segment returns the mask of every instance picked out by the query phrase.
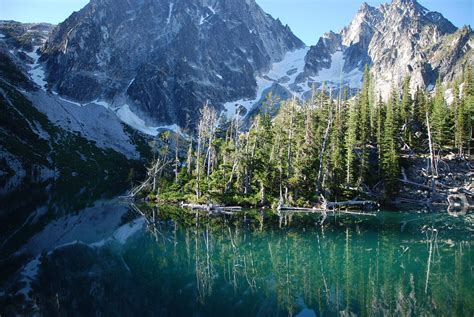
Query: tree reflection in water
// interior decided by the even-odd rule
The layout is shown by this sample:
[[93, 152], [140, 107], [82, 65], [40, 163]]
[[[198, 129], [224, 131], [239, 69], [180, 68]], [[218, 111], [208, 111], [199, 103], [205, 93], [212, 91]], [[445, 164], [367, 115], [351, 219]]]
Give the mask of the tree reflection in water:
[[[310, 215], [300, 214], [271, 215], [256, 211], [247, 211], [235, 216], [223, 215], [209, 215], [200, 212], [177, 210], [173, 207], [162, 207], [152, 214], [153, 228], [160, 228], [162, 238], [154, 240], [161, 245], [159, 257], [168, 261], [168, 266], [174, 267], [173, 272], [194, 272], [195, 282], [192, 288], [201, 311], [214, 312], [226, 308], [254, 315], [295, 315], [303, 309], [313, 310], [317, 315], [333, 314], [350, 315], [386, 315], [463, 314], [473, 311], [472, 293], [472, 238], [460, 235], [454, 230], [446, 230], [444, 224], [441, 235], [435, 227], [438, 222], [447, 223], [433, 218], [419, 220], [415, 217], [401, 228], [401, 220], [356, 220], [352, 218], [340, 218], [322, 227], [317, 225], [318, 219]], [[157, 276], [167, 272], [167, 266], [156, 272]], [[168, 251], [168, 245], [173, 245], [173, 253]], [[431, 223], [428, 230], [425, 223]], [[173, 290], [161, 289], [167, 293]], [[193, 241], [194, 249], [189, 248]]]

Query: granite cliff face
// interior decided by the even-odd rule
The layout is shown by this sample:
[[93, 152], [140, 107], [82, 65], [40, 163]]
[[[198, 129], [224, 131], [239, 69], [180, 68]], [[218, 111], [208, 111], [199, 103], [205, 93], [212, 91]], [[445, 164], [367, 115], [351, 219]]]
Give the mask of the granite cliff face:
[[118, 119], [147, 134], [154, 135], [163, 129], [193, 128], [199, 116], [199, 108], [207, 101], [230, 118], [237, 109], [245, 109], [247, 113], [255, 113], [269, 92], [282, 99], [295, 97], [304, 100], [324, 84], [337, 94], [340, 86], [349, 87], [353, 95], [361, 85], [364, 65], [370, 65], [378, 94], [387, 97], [392, 85], [400, 86], [405, 76], [411, 76], [411, 88], [432, 88], [438, 76], [445, 81], [453, 80], [467, 63], [474, 63], [474, 35], [469, 26], [458, 29], [439, 13], [429, 11], [414, 0], [396, 0], [375, 8], [363, 3], [350, 24], [339, 32], [327, 32], [315, 45], [308, 48], [285, 26], [267, 14], [252, 0], [94, 0], [56, 27], [42, 24], [27, 25], [14, 22], [1, 22], [0, 29], [5, 55], [10, 50], [25, 66], [19, 65], [38, 87], [81, 105], [92, 103], [104, 106], [116, 114]]
[[[330, 86], [337, 87], [341, 79], [343, 85], [360, 86], [363, 67], [367, 64], [371, 67], [377, 92], [383, 96], [387, 97], [392, 85], [400, 86], [405, 76], [411, 76], [411, 88], [430, 88], [439, 76], [444, 80], [451, 80], [456, 73], [460, 71], [465, 64], [474, 62], [472, 50], [474, 39], [472, 30], [468, 27], [464, 27], [459, 30], [439, 13], [430, 11], [422, 6], [414, 0], [394, 0], [389, 4], [384, 4], [377, 8], [372, 7], [364, 3], [350, 24], [338, 33], [331, 32], [324, 35], [315, 46], [311, 47], [307, 55], [304, 72], [298, 77], [301, 86], [309, 82], [315, 82], [319, 85], [323, 81], [327, 81]], [[334, 69], [332, 78], [323, 75], [329, 69]]]
[[287, 52], [303, 47], [303, 43], [291, 33], [290, 29], [268, 15], [252, 0], [141, 0], [137, 1], [119, 0], [93, 0], [79, 12], [73, 14], [56, 28], [42, 50], [42, 60], [46, 66], [47, 79], [51, 89], [68, 98], [83, 102], [95, 100], [105, 100], [115, 108], [126, 104], [150, 125], [178, 123], [182, 127], [195, 122], [201, 105], [207, 100], [219, 110], [224, 102], [243, 97], [254, 97], [256, 86], [255, 75], [269, 69], [272, 63], [281, 60]]

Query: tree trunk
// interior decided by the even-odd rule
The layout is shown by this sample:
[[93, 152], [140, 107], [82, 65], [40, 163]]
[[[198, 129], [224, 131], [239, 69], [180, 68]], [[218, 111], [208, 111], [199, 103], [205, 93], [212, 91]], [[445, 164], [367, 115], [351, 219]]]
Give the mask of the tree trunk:
[[321, 184], [323, 173], [323, 165], [324, 155], [327, 145], [330, 129], [332, 124], [333, 116], [333, 111], [334, 110], [330, 109], [330, 117], [329, 117], [327, 126], [325, 132], [321, 151], [319, 157], [319, 167], [316, 185], [316, 192], [317, 196], [319, 196], [321, 192]]

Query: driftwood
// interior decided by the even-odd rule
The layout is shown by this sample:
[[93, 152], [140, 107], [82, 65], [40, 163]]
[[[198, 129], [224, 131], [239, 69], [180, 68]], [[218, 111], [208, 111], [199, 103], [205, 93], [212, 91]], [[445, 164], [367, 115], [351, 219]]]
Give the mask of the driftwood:
[[201, 210], [213, 212], [232, 212], [241, 211], [243, 207], [237, 206], [224, 206], [209, 204], [198, 204], [182, 203], [179, 205], [183, 208], [187, 208], [195, 210]]
[[147, 177], [144, 182], [143, 181], [140, 185], [136, 186], [130, 190], [126, 198], [133, 199], [142, 191], [149, 186], [153, 185], [151, 184], [156, 184], [156, 179], [158, 175], [159, 174], [160, 174], [165, 167], [172, 162], [171, 160], [166, 162], [161, 163], [161, 160], [157, 160], [155, 164], [150, 168], [148, 170]]
[[379, 204], [377, 202], [373, 201], [365, 201], [349, 200], [351, 201], [332, 202], [326, 202], [326, 206], [327, 208], [331, 208], [345, 206], [377, 206], [378, 208]]
[[293, 212], [312, 213], [327, 213], [328, 211], [327, 209], [315, 208], [306, 208], [300, 207], [282, 206], [278, 206], [276, 210], [280, 212], [280, 211], [284, 212], [289, 211]]
[[421, 184], [407, 180], [408, 179], [400, 179], [400, 181], [404, 184], [411, 185], [417, 187], [423, 188], [424, 189], [431, 190], [431, 187], [427, 186], [428, 185]]
[[323, 209], [319, 208], [309, 208], [295, 207], [283, 206], [279, 206], [278, 208], [278, 212], [304, 213], [319, 213], [325, 216], [330, 215], [346, 214], [351, 215], [361, 215], [376, 216], [376, 214], [374, 213], [365, 212], [361, 212], [345, 210]]

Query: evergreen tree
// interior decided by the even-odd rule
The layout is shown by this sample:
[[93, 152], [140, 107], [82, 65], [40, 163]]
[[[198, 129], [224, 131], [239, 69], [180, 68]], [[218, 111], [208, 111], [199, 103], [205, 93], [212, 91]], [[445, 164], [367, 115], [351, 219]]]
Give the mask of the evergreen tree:
[[400, 119], [402, 127], [403, 134], [403, 141], [411, 147], [413, 143], [413, 139], [412, 118], [410, 109], [412, 105], [412, 99], [410, 91], [410, 77], [406, 77], [403, 82], [402, 94], [402, 98], [400, 112]]
[[454, 112], [454, 117], [455, 139], [455, 146], [458, 150], [458, 154], [460, 157], [463, 156], [464, 143], [466, 138], [466, 119], [465, 121], [466, 112], [464, 108], [464, 101], [460, 98], [459, 85], [457, 81], [454, 81], [452, 91], [453, 97], [453, 101], [451, 106]]
[[[189, 142], [188, 152], [180, 158], [180, 149], [172, 149], [169, 133], [163, 133], [154, 141], [160, 143], [160, 150], [153, 152], [159, 156], [151, 170], [156, 177], [149, 184], [154, 193], [163, 194], [163, 189], [176, 199], [254, 206], [261, 205], [273, 205], [279, 202], [297, 206], [309, 206], [316, 202], [320, 195], [333, 200], [354, 198], [353, 189], [382, 178], [387, 199], [393, 199], [399, 190], [400, 160], [399, 156], [401, 144], [406, 143], [422, 155], [427, 155], [427, 121], [430, 126], [437, 148], [455, 145], [461, 156], [470, 150], [470, 136], [474, 114], [474, 87], [472, 69], [468, 64], [465, 71], [462, 84], [455, 83], [452, 89], [453, 101], [449, 108], [446, 104], [441, 84], [438, 80], [433, 98], [429, 98], [424, 90], [418, 88], [413, 100], [409, 90], [409, 78], [405, 79], [401, 90], [393, 88], [386, 104], [380, 95], [377, 105], [373, 100], [372, 82], [368, 68], [365, 69], [363, 86], [355, 98], [348, 100], [346, 91], [335, 98], [323, 88], [318, 92], [314, 91], [313, 97], [301, 106], [295, 100], [279, 103], [271, 96], [246, 130], [242, 125], [242, 117], [238, 114], [229, 122], [218, 118], [216, 111], [207, 105], [203, 107], [195, 138]], [[369, 149], [376, 145], [378, 157], [377, 166], [369, 166]], [[281, 105], [277, 114], [275, 110], [277, 104]]]
[[435, 93], [432, 104], [433, 104], [430, 123], [431, 122], [433, 133], [433, 140], [436, 146], [441, 149], [446, 146], [450, 138], [450, 122], [449, 118], [450, 114], [444, 98], [444, 93], [442, 85], [439, 78], [436, 83], [435, 89]]
[[339, 190], [344, 182], [344, 170], [345, 166], [344, 161], [344, 120], [343, 122], [346, 101], [347, 95], [347, 89], [345, 89], [344, 94], [343, 100], [340, 93], [336, 107], [333, 128], [331, 131], [330, 144], [331, 144], [330, 159], [330, 165], [331, 177], [330, 186], [331, 190], [336, 197], [340, 194]]
[[384, 139], [384, 129], [385, 109], [385, 105], [383, 101], [381, 96], [379, 96], [379, 101], [376, 107], [376, 116], [377, 120], [376, 121], [376, 140], [378, 156], [378, 175], [380, 178], [381, 174], [381, 168], [383, 156], [383, 151], [382, 147]]
[[359, 135], [358, 144], [360, 148], [359, 180], [358, 180], [361, 184], [366, 182], [369, 165], [368, 159], [368, 146], [370, 142], [370, 116], [371, 112], [370, 97], [369, 88], [370, 90], [370, 74], [368, 66], [366, 64], [364, 73], [362, 90], [359, 95], [358, 101], [359, 119], [359, 126], [358, 124]]
[[346, 185], [353, 185], [354, 177], [355, 153], [357, 142], [357, 133], [359, 122], [357, 104], [353, 103], [349, 107], [349, 116], [348, 120], [346, 133], [345, 138], [346, 162]]
[[384, 123], [384, 133], [382, 149], [382, 165], [385, 184], [385, 190], [387, 198], [393, 197], [398, 191], [399, 166], [397, 148], [397, 121], [395, 115], [395, 108], [398, 98], [395, 89], [392, 89], [392, 93], [389, 102], [387, 103], [386, 112]]
[[469, 63], [464, 70], [464, 76], [462, 96], [464, 97], [462, 99], [463, 109], [465, 112], [465, 142], [467, 146], [467, 153], [470, 158], [471, 152], [471, 136], [474, 136], [474, 75], [472, 67]]

